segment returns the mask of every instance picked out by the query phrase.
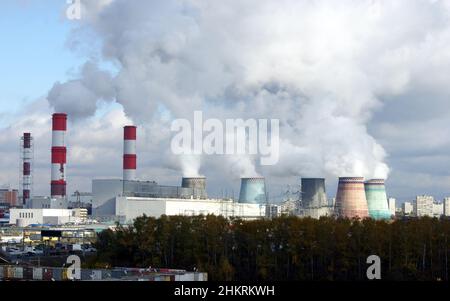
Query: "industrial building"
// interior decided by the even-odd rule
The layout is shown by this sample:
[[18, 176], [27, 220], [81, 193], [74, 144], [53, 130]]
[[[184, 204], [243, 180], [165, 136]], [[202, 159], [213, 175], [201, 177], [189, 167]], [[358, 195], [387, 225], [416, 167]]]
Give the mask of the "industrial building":
[[446, 197], [445, 199], [444, 197], [443, 204], [444, 204], [443, 207], [443, 212], [444, 216], [450, 216], [450, 197]]
[[26, 227], [30, 225], [41, 225], [43, 224], [60, 225], [68, 223], [81, 223], [85, 220], [86, 216], [85, 212], [81, 210], [59, 209], [11, 209], [10, 212], [9, 223], [15, 225], [19, 227]]
[[144, 214], [153, 217], [158, 218], [163, 215], [171, 216], [176, 215], [192, 216], [213, 214], [228, 217], [238, 217], [246, 219], [254, 219], [264, 217], [268, 214], [266, 205], [246, 203], [239, 203], [232, 200], [218, 199], [208, 199], [200, 200], [196, 199], [156, 198], [124, 197], [117, 197], [115, 202], [116, 204], [115, 214], [121, 223], [130, 223], [136, 218]]
[[[122, 222], [129, 222], [133, 219], [144, 214], [148, 216], [159, 217], [162, 215], [188, 215], [211, 214], [227, 216], [237, 216], [245, 218], [253, 218], [266, 216], [266, 204], [234, 202], [228, 199], [218, 199], [202, 198], [206, 195], [205, 178], [201, 187], [191, 188], [187, 187], [169, 186], [158, 185], [156, 182], [131, 181], [113, 180], [92, 180], [92, 214], [96, 218], [104, 221], [110, 219], [117, 219]], [[186, 183], [186, 177], [182, 181]]]
[[191, 215], [210, 214], [221, 215], [229, 217], [234, 216], [244, 218], [258, 218], [267, 216], [267, 202], [264, 178], [246, 178], [242, 179], [239, 203], [229, 199], [212, 199], [207, 197], [206, 188], [206, 177], [182, 177], [181, 186], [173, 186], [161, 185], [154, 181], [139, 181], [136, 177], [137, 162], [136, 147], [136, 126], [125, 126], [124, 133], [123, 179], [93, 179], [92, 184], [92, 214], [94, 218], [103, 221], [114, 220], [127, 223], [144, 214], [148, 216], [157, 217], [164, 215]]

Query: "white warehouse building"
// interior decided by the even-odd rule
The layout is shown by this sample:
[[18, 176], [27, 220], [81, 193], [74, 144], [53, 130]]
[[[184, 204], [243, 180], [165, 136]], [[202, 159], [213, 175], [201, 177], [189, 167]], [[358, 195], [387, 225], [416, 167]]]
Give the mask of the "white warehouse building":
[[73, 222], [74, 223], [78, 223], [82, 222], [83, 218], [80, 214], [80, 212], [75, 209], [71, 210], [72, 209], [11, 209], [10, 212], [9, 223], [16, 225], [20, 227], [25, 227], [37, 224], [41, 225], [43, 224], [60, 225]]
[[154, 182], [145, 182], [135, 181], [125, 182], [121, 180], [107, 179], [109, 180], [92, 180], [92, 214], [94, 218], [105, 221], [114, 219], [123, 223], [130, 223], [134, 219], [140, 216], [144, 215], [157, 218], [163, 215], [173, 216], [174, 215], [207, 215], [209, 214], [220, 215], [227, 217], [239, 217], [247, 219], [261, 218], [266, 216], [266, 205], [249, 203], [239, 203], [229, 199], [218, 199], [194, 197], [193, 195], [187, 197], [189, 192], [186, 188], [173, 186], [164, 186], [158, 185]]
[[143, 215], [158, 218], [163, 215], [171, 216], [180, 215], [189, 216], [214, 214], [226, 217], [240, 217], [246, 219], [254, 219], [266, 216], [266, 205], [238, 203], [231, 200], [213, 199], [203, 199], [205, 200], [189, 199], [147, 198], [133, 197], [117, 197], [115, 200], [116, 207], [115, 214], [121, 222], [130, 223], [136, 218]]

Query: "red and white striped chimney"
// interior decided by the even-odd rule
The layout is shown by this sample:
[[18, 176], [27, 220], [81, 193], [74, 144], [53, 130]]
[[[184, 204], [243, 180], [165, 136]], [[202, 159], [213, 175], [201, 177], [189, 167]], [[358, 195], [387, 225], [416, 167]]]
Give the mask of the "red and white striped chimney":
[[31, 197], [32, 175], [31, 171], [32, 169], [33, 150], [32, 137], [30, 133], [24, 133], [22, 139], [22, 202], [25, 206], [29, 201]]
[[67, 128], [67, 114], [63, 113], [53, 113], [52, 140], [51, 161], [52, 161], [51, 184], [51, 197], [65, 197], [66, 195], [65, 166], [66, 164], [66, 154], [67, 152], [65, 142], [65, 136]]
[[123, 167], [123, 181], [136, 181], [136, 173], [137, 161], [136, 150], [137, 126], [124, 126], [124, 144]]

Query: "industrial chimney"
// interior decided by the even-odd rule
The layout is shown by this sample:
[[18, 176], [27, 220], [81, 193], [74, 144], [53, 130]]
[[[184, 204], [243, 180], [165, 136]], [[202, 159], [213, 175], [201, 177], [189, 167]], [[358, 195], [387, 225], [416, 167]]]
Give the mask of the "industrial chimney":
[[387, 219], [391, 219], [391, 213], [389, 209], [385, 186], [385, 181], [382, 179], [373, 179], [365, 182], [365, 192], [368, 205], [369, 214], [371, 218], [378, 220]]
[[31, 198], [32, 182], [33, 148], [33, 139], [30, 133], [24, 133], [21, 139], [21, 144], [22, 152], [21, 156], [22, 162], [21, 161], [22, 173], [21, 185], [22, 187], [22, 203], [24, 206], [27, 205]]
[[207, 197], [206, 190], [206, 177], [183, 177], [181, 187], [186, 188], [192, 189], [192, 195], [202, 198], [206, 198]]
[[52, 132], [52, 141], [51, 160], [52, 164], [51, 183], [51, 194], [52, 198], [62, 197], [66, 197], [66, 183], [65, 176], [66, 154], [67, 152], [65, 142], [65, 136], [67, 128], [67, 114], [63, 113], [53, 113]]
[[301, 183], [302, 207], [306, 209], [307, 208], [319, 208], [323, 207], [328, 206], [327, 196], [326, 195], [325, 182], [325, 178], [301, 178]]
[[265, 185], [265, 178], [261, 177], [255, 177], [251, 178], [241, 178], [241, 185], [239, 199], [239, 203], [249, 203], [265, 205], [267, 202], [266, 192]]
[[340, 177], [338, 187], [336, 198], [336, 208], [335, 208], [337, 215], [341, 217], [354, 218], [354, 217], [365, 218], [369, 216], [364, 186], [364, 178], [360, 177]]
[[123, 167], [123, 181], [135, 181], [136, 179], [137, 158], [136, 153], [136, 149], [137, 127], [135, 126], [124, 126], [124, 144]]

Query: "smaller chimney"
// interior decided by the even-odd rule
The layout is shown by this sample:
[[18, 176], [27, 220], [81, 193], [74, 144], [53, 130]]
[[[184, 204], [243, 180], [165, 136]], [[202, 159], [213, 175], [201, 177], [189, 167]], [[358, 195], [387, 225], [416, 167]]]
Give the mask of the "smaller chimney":
[[136, 179], [137, 158], [136, 153], [137, 126], [124, 126], [124, 143], [123, 166], [123, 181], [135, 181]]
[[33, 139], [30, 133], [24, 133], [21, 139], [22, 145], [22, 203], [24, 206], [28, 203], [31, 197], [32, 181], [32, 171], [33, 149]]

